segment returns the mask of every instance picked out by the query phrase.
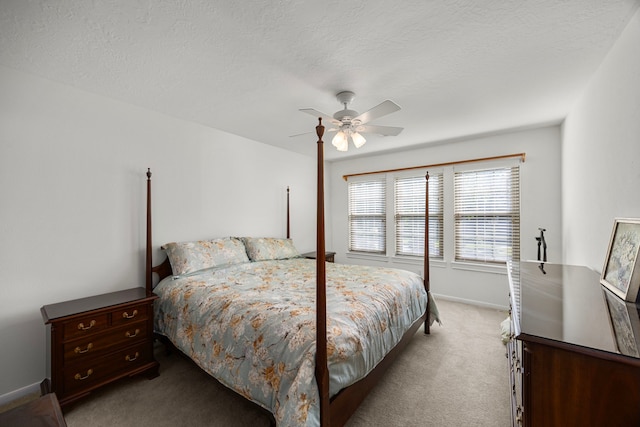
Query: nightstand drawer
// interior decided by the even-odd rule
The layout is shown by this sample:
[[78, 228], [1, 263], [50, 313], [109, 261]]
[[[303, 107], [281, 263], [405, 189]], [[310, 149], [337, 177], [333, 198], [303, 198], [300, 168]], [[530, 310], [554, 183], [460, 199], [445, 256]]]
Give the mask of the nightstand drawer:
[[125, 308], [120, 308], [112, 312], [112, 325], [115, 326], [121, 325], [128, 324], [141, 320], [147, 319], [147, 308], [150, 306], [147, 304], [142, 304], [138, 305]]
[[105, 381], [117, 377], [125, 376], [139, 367], [153, 360], [148, 343], [144, 341], [138, 344], [93, 360], [72, 365], [64, 369], [63, 380], [63, 389], [65, 394], [91, 389]]
[[85, 317], [77, 318], [71, 321], [63, 323], [63, 339], [64, 341], [75, 338], [86, 336], [105, 329], [108, 327], [108, 314], [104, 313], [103, 314], [93, 315], [89, 315]]
[[97, 357], [119, 345], [129, 345], [144, 339], [148, 336], [146, 322], [143, 321], [111, 329], [96, 335], [68, 342], [64, 344], [64, 365], [84, 359]]

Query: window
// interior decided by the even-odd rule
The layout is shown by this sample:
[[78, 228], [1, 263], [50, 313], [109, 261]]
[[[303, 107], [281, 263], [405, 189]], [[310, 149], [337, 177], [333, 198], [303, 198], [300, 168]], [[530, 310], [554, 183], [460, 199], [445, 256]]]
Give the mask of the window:
[[454, 218], [455, 240], [455, 260], [488, 263], [503, 263], [510, 259], [519, 260], [520, 220], [519, 167], [514, 167], [458, 172], [454, 173]]
[[386, 178], [383, 176], [376, 179], [349, 183], [348, 187], [349, 211], [349, 251], [386, 254]]
[[[395, 233], [396, 255], [417, 256], [423, 257], [424, 253], [424, 228], [425, 186], [426, 180], [424, 175], [419, 176], [396, 178], [395, 183]], [[443, 259], [443, 178], [442, 174], [430, 175], [429, 182], [429, 258]]]

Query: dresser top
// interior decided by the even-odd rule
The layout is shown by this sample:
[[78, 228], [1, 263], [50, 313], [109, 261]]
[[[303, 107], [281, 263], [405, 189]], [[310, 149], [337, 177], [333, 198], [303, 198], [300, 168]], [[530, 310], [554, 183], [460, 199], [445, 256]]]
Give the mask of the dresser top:
[[[129, 289], [73, 300], [52, 304], [46, 305], [41, 308], [41, 311], [45, 324], [57, 319], [85, 312], [141, 300], [147, 298], [145, 287], [137, 287]], [[149, 298], [156, 299], [155, 295]]]
[[585, 267], [533, 262], [517, 262], [509, 265], [509, 276], [512, 311], [514, 319], [516, 337], [525, 340], [549, 340], [612, 353], [617, 353], [640, 359], [640, 317], [637, 304], [624, 301], [600, 285], [598, 273]]

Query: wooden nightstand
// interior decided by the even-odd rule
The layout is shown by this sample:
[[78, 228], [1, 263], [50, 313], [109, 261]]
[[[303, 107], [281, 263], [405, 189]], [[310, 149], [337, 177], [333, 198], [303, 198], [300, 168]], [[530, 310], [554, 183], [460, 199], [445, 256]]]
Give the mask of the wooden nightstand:
[[49, 346], [51, 383], [45, 380], [45, 391], [56, 393], [62, 407], [88, 394], [93, 390], [123, 377], [145, 372], [152, 378], [158, 375], [159, 365], [153, 354], [153, 302], [157, 295], [147, 296], [145, 288], [134, 288], [126, 290], [44, 306], [40, 309], [45, 323], [51, 326]]
[[[334, 262], [335, 252], [331, 252], [327, 251], [326, 253], [325, 251], [325, 258], [326, 262], [330, 262], [332, 263]], [[300, 255], [303, 257], [309, 259], [316, 259], [317, 255], [317, 252], [313, 251], [315, 252], [310, 252], [302, 254]]]

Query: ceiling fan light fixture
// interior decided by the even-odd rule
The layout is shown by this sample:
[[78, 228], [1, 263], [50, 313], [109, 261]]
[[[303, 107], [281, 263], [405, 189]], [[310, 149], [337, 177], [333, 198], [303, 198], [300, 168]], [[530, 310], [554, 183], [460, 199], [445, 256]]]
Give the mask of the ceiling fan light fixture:
[[338, 131], [332, 140], [332, 145], [335, 146], [338, 151], [347, 151], [348, 149], [348, 142], [347, 135], [342, 131]]
[[366, 140], [362, 135], [357, 132], [352, 132], [351, 137], [355, 147], [358, 148], [362, 147], [366, 142]]

